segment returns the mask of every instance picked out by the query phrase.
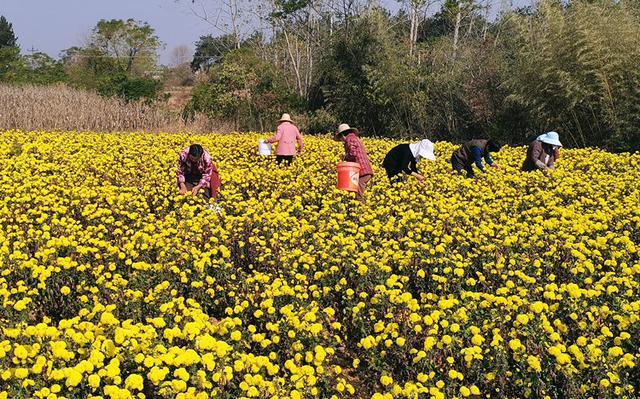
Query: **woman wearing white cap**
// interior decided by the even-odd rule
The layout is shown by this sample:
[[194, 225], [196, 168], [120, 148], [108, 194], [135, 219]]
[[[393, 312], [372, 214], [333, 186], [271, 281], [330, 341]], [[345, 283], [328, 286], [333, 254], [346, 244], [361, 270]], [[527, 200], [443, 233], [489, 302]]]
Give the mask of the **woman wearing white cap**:
[[434, 148], [434, 144], [430, 141], [425, 139], [416, 143], [410, 144], [401, 144], [394, 147], [387, 153], [384, 159], [383, 164], [389, 179], [393, 182], [397, 181], [399, 175], [402, 172], [415, 178], [420, 182], [424, 182], [425, 177], [418, 172], [416, 163], [423, 159], [426, 159], [431, 161], [435, 161]]
[[559, 149], [562, 145], [559, 139], [558, 133], [552, 131], [539, 136], [528, 146], [527, 155], [522, 167], [522, 171], [529, 171], [540, 170], [555, 169], [554, 163], [559, 157]]
[[[287, 165], [291, 164], [294, 157], [297, 153], [302, 153], [303, 145], [302, 137], [297, 127], [293, 123], [289, 114], [284, 113], [278, 123], [275, 135], [273, 137], [263, 140], [267, 143], [278, 143], [276, 150], [276, 160], [279, 165], [284, 161]], [[298, 149], [296, 151], [296, 141], [298, 145]]]

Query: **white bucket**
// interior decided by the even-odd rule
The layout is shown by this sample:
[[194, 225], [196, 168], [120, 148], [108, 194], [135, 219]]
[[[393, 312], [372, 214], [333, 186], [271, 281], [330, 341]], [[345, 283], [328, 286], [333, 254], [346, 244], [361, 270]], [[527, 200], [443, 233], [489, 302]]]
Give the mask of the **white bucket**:
[[259, 155], [264, 156], [270, 156], [271, 154], [271, 144], [267, 143], [263, 140], [259, 140], [258, 147], [259, 151]]

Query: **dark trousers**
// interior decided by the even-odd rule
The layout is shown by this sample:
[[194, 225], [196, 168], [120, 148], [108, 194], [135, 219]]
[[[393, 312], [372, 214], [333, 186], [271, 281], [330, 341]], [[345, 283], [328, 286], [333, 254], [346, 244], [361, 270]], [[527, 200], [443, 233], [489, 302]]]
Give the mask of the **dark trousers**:
[[395, 185], [401, 181], [402, 177], [401, 178], [402, 173], [398, 171], [393, 168], [383, 165], [383, 167], [384, 167], [388, 177], [391, 184], [391, 185]]
[[294, 156], [292, 155], [277, 155], [276, 157], [276, 161], [279, 166], [282, 162], [284, 162], [286, 166], [292, 165], [290, 164], [292, 163]]
[[457, 157], [454, 155], [452, 155], [451, 162], [453, 168], [458, 174], [462, 174], [462, 170], [464, 169], [467, 173], [467, 178], [473, 178], [475, 175], [472, 164], [470, 164], [461, 160]]

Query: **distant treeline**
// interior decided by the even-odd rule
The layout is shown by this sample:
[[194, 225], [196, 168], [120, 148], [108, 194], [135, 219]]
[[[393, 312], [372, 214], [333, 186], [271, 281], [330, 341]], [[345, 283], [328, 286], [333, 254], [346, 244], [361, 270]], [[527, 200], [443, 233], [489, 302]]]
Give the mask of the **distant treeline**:
[[[411, 0], [405, 9], [393, 14], [366, 1], [350, 1], [350, 7], [338, 11], [331, 0], [279, 0], [265, 3], [270, 31], [242, 37], [235, 28], [223, 36], [203, 36], [196, 44], [195, 55], [168, 68], [157, 68], [155, 55], [160, 43], [151, 27], [138, 21], [100, 21], [93, 32], [89, 46], [67, 50], [59, 60], [38, 60], [13, 53], [13, 64], [0, 68], [0, 80], [40, 82], [63, 81], [76, 86], [93, 89], [106, 96], [118, 96], [128, 99], [159, 99], [163, 84], [194, 84], [193, 95], [181, 114], [185, 120], [202, 115], [241, 130], [272, 130], [274, 122], [283, 111], [293, 114], [304, 132], [325, 133], [344, 121], [370, 135], [407, 138], [418, 137], [458, 141], [473, 137], [488, 136], [513, 144], [522, 144], [544, 131], [557, 130], [568, 146], [597, 146], [613, 150], [637, 150], [640, 144], [640, 5], [637, 1], [540, 1], [535, 8], [507, 10], [491, 21], [483, 2], [445, 0], [434, 15], [425, 11], [435, 3], [424, 0]], [[0, 61], [10, 59], [10, 44], [0, 48]], [[114, 38], [129, 36], [139, 39], [113, 43]], [[4, 37], [0, 20], [0, 44]]]

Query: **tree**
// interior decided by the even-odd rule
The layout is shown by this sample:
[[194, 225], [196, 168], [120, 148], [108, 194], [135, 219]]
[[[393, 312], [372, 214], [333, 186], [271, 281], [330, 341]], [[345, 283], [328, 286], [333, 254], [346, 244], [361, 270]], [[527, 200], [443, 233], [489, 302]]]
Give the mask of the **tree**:
[[454, 21], [453, 44], [453, 57], [455, 58], [459, 46], [460, 36], [460, 31], [462, 27], [462, 23], [464, 19], [470, 16], [474, 16], [477, 9], [477, 5], [474, 0], [444, 0], [443, 9], [447, 14], [451, 16]]
[[69, 48], [62, 51], [59, 56], [60, 60], [63, 65], [67, 65], [80, 62], [81, 57], [82, 59], [82, 54], [83, 48], [76, 46], [74, 46]]
[[[627, 148], [640, 142], [640, 80], [639, 1], [579, 2], [541, 1], [527, 10], [500, 13], [495, 21], [489, 21], [489, 7], [493, 0], [395, 0], [404, 6], [394, 17], [376, 0], [271, 0], [255, 2], [248, 0], [188, 0], [199, 7], [197, 11], [223, 35], [200, 38], [191, 68], [207, 70], [209, 81], [196, 87], [189, 110], [234, 122], [237, 128], [262, 129], [278, 108], [291, 106], [287, 96], [306, 100], [304, 119], [316, 131], [326, 131], [326, 127], [343, 120], [371, 134], [386, 136], [419, 135], [448, 140], [462, 140], [472, 136], [489, 135], [514, 144], [524, 144], [525, 138], [546, 129], [558, 129], [569, 145], [605, 144], [610, 148]], [[259, 35], [249, 44], [240, 39], [249, 35], [248, 26], [258, 26]], [[245, 17], [259, 16], [258, 24], [244, 24]], [[438, 3], [438, 13], [425, 17], [430, 6]]]
[[114, 58], [105, 56], [102, 51], [96, 48], [86, 47], [72, 47], [61, 52], [61, 59], [69, 79], [69, 83], [73, 86], [89, 89], [96, 89], [99, 78], [106, 75], [115, 74], [120, 72], [119, 65]]
[[119, 96], [127, 100], [137, 99], [141, 97], [150, 98], [154, 97], [160, 88], [156, 78], [156, 70], [157, 52], [161, 44], [152, 27], [147, 23], [131, 19], [125, 20], [114, 19], [112, 20], [100, 20], [92, 30], [88, 43], [83, 47], [73, 47], [64, 51], [61, 57], [71, 84], [75, 86], [92, 89], [96, 89], [102, 94], [108, 96]]
[[[272, 0], [267, 13], [263, 16], [263, 20], [270, 24], [273, 38], [269, 46], [270, 54], [265, 58], [271, 60], [282, 70], [288, 85], [296, 91], [300, 97], [308, 99], [322, 59], [327, 55], [326, 50], [330, 47], [335, 26], [346, 21], [348, 17], [337, 12], [335, 0]], [[351, 1], [349, 5], [355, 5], [355, 1]], [[341, 30], [342, 34], [347, 34], [346, 30]]]
[[636, 9], [624, 2], [617, 3], [579, 2], [566, 7], [555, 1], [546, 0], [540, 3], [535, 14], [510, 15], [509, 35], [505, 35], [504, 44], [510, 61], [508, 78], [504, 81], [511, 91], [510, 101], [529, 110], [530, 126], [532, 131], [556, 130], [565, 137], [564, 142], [574, 146], [587, 146], [598, 145], [617, 150], [636, 148], [640, 143], [639, 127], [640, 123], [640, 71], [637, 66], [640, 59], [640, 17]]
[[418, 36], [418, 42], [432, 42], [442, 37], [445, 37], [453, 32], [454, 26], [453, 22], [445, 10], [441, 10], [431, 16], [423, 20], [419, 27]]
[[235, 48], [235, 38], [231, 35], [224, 35], [215, 37], [211, 35], [201, 36], [198, 42], [196, 42], [196, 47], [191, 66], [192, 70], [195, 71], [202, 69], [207, 70], [212, 66], [221, 63], [223, 60], [225, 55]]
[[311, 27], [304, 25], [305, 20], [310, 22], [311, 14], [308, 8], [311, 2], [310, 0], [274, 0], [270, 19], [274, 26], [274, 30], [284, 38], [286, 53], [289, 65], [295, 77], [295, 86], [298, 93], [301, 97], [306, 96], [310, 80], [303, 77], [304, 73], [303, 69], [306, 63], [308, 76], [312, 73], [312, 54], [313, 49], [309, 39], [302, 36], [309, 31], [307, 29]]
[[189, 64], [192, 59], [192, 52], [189, 46], [183, 44], [176, 47], [171, 50], [170, 57], [170, 66], [177, 67], [185, 64]]
[[23, 83], [36, 84], [41, 84], [43, 85], [66, 81], [67, 77], [62, 62], [54, 59], [48, 55], [37, 51], [29, 55], [23, 57], [23, 62], [25, 69], [24, 75], [19, 79], [25, 82]]
[[193, 82], [193, 73], [190, 66], [193, 54], [188, 45], [180, 45], [174, 48], [173, 48], [170, 54], [170, 67], [165, 70], [165, 84], [169, 86], [176, 86], [191, 85]]
[[[239, 49], [248, 27], [252, 26], [250, 19], [256, 7], [248, 0], [183, 0], [190, 5], [190, 9], [191, 13], [215, 29], [217, 33], [231, 38], [233, 43], [233, 48]], [[182, 0], [175, 0], [177, 3], [182, 2]], [[262, 7], [258, 4], [257, 8]], [[212, 2], [212, 5], [207, 4]]]
[[12, 24], [8, 22], [4, 16], [0, 16], [0, 81], [14, 80], [16, 63], [20, 58], [20, 50], [17, 44], [17, 38], [13, 31]]
[[338, 32], [322, 66], [322, 72], [318, 81], [321, 97], [316, 100], [338, 118], [375, 135], [397, 136], [405, 133], [410, 127], [410, 115], [415, 98], [415, 93], [419, 92], [419, 83], [416, 76], [404, 61], [405, 51], [395, 44], [398, 39], [392, 35], [389, 26], [388, 15], [378, 11], [373, 11], [353, 22], [351, 27], [343, 26], [343, 30], [350, 29], [349, 35]]
[[274, 67], [261, 59], [256, 54], [255, 49], [247, 46], [231, 52], [225, 57], [224, 62], [214, 66], [208, 71], [209, 78], [207, 82], [197, 85], [194, 89], [192, 98], [185, 107], [183, 114], [186, 118], [192, 117], [197, 113], [203, 114], [213, 120], [222, 120], [232, 122], [236, 130], [243, 129], [264, 131], [269, 124], [276, 120], [282, 112], [299, 109], [301, 102], [297, 96], [288, 89]]
[[126, 101], [133, 101], [141, 99], [150, 99], [154, 97], [160, 88], [160, 82], [155, 80], [142, 78], [132, 77], [121, 72], [116, 74], [102, 76], [97, 83], [97, 89], [98, 93], [106, 97], [119, 97]]
[[100, 20], [93, 29], [87, 49], [95, 49], [104, 57], [111, 58], [116, 64], [121, 72], [138, 76], [142, 76], [155, 67], [157, 59], [157, 51], [162, 45], [154, 30], [148, 23], [131, 19], [125, 20], [113, 19], [111, 20]]
[[18, 48], [17, 42], [17, 38], [14, 33], [11, 23], [7, 21], [4, 16], [0, 16], [0, 48], [7, 47]]
[[399, 0], [404, 3], [407, 3], [409, 10], [410, 25], [409, 40], [409, 55], [414, 55], [415, 49], [418, 39], [418, 34], [419, 28], [425, 13], [426, 13], [430, 6], [434, 4], [437, 0]]

